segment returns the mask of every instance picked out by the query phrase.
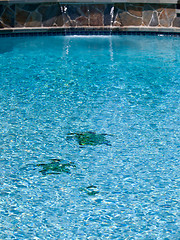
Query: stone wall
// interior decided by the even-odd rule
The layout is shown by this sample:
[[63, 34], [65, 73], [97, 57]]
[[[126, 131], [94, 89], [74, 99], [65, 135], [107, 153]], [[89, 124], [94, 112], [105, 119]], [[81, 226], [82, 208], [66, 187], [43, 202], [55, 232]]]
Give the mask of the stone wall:
[[147, 4], [125, 3], [103, 4], [71, 4], [49, 3], [25, 4], [11, 4], [5, 3], [0, 5], [0, 30], [11, 28], [46, 27], [87, 27], [119, 27], [119, 28], [132, 26], [139, 27], [145, 27], [149, 28], [153, 27], [162, 28], [162, 27], [169, 28], [175, 27], [180, 29], [180, 17], [177, 13], [176, 4]]

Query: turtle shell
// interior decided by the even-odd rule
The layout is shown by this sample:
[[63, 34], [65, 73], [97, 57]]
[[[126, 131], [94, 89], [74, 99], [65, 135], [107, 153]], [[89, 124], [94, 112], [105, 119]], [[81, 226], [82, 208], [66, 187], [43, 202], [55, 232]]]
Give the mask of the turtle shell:
[[83, 132], [79, 133], [72, 133], [68, 134], [68, 139], [72, 138], [76, 139], [80, 146], [81, 145], [89, 145], [94, 146], [98, 145], [105, 144], [110, 146], [111, 145], [109, 141], [106, 139], [106, 135], [108, 134], [98, 134], [94, 132]]
[[50, 163], [42, 164], [37, 164], [37, 166], [42, 167], [42, 170], [38, 171], [40, 172], [44, 175], [53, 174], [70, 173], [70, 171], [69, 167], [75, 167], [75, 164], [73, 162], [63, 163], [62, 160], [56, 159], [52, 159], [51, 158]]

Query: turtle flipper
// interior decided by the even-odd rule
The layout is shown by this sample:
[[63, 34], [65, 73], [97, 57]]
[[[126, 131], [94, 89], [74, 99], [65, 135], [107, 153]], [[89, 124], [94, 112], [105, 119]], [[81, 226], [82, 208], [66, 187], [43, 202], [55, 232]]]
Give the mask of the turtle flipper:
[[112, 146], [112, 143], [111, 145], [110, 141], [107, 140], [103, 143], [106, 144], [108, 146]]

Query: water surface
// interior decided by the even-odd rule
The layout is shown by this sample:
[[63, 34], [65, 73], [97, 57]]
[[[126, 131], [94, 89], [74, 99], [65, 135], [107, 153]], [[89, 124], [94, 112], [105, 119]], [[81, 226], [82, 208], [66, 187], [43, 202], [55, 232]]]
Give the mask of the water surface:
[[[179, 109], [180, 39], [175, 37], [151, 36], [110, 36], [66, 37], [57, 36], [53, 37], [29, 37], [0, 39], [0, 154], [0, 239], [95, 239], [150, 240], [154, 239], [175, 240], [179, 239], [179, 218], [178, 214], [179, 188]], [[109, 144], [101, 144], [80, 146], [75, 139], [67, 140], [68, 134], [88, 132], [89, 131], [104, 135]]]

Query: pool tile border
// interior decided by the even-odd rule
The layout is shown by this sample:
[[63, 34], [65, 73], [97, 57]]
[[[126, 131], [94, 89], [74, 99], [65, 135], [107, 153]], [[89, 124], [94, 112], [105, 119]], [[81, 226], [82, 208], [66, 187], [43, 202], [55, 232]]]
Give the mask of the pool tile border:
[[82, 28], [78, 29], [72, 28], [70, 29], [63, 28], [59, 29], [15, 29], [9, 30], [11, 29], [5, 30], [0, 30], [0, 38], [9, 37], [15, 37], [36, 36], [65, 36], [82, 35], [86, 36], [95, 35], [93, 36], [104, 35], [110, 36], [117, 35], [140, 35], [163, 36], [161, 35], [168, 36], [173, 36], [180, 37], [180, 31], [176, 31], [176, 29], [173, 30], [175, 31], [167, 31], [167, 29], [161, 29], [161, 31], [156, 29], [156, 32], [154, 29], [148, 30], [150, 29], [142, 29], [134, 28], [116, 29], [99, 29], [95, 28], [89, 29]]

